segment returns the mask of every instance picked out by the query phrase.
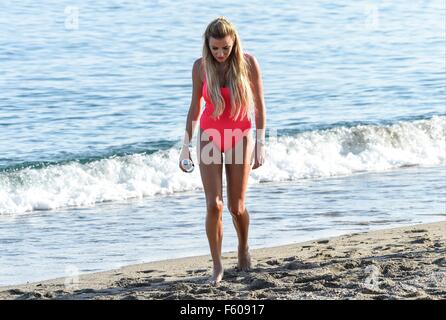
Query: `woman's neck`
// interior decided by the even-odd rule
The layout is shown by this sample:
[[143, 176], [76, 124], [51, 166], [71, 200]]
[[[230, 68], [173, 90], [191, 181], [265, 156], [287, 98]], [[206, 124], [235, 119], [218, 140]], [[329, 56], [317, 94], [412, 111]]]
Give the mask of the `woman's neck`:
[[224, 73], [228, 70], [229, 64], [226, 60], [224, 63], [220, 63], [220, 65], [218, 65], [217, 69], [219, 73]]

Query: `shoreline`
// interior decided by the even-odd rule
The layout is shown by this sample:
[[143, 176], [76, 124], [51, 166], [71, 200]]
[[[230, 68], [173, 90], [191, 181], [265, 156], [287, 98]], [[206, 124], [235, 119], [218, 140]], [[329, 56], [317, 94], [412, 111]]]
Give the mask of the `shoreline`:
[[446, 299], [446, 221], [356, 233], [280, 246], [251, 250], [253, 269], [248, 272], [238, 271], [235, 267], [237, 263], [236, 252], [223, 253], [223, 262], [225, 269], [223, 281], [217, 286], [210, 285], [208, 280], [211, 274], [212, 261], [209, 255], [181, 258], [131, 265], [107, 271], [53, 279], [26, 284], [0, 287], [0, 299], [155, 299], [359, 299]]

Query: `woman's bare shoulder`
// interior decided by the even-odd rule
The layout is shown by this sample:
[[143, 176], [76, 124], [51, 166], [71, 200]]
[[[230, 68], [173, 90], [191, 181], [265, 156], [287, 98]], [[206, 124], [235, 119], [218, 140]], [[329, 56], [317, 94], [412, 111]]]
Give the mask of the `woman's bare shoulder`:
[[248, 62], [250, 64], [252, 64], [256, 59], [254, 55], [250, 53], [245, 52], [244, 54], [245, 58]]
[[255, 76], [259, 74], [260, 72], [260, 67], [258, 62], [256, 58], [253, 54], [248, 53], [244, 53], [247, 63], [248, 61], [248, 66], [250, 73], [250, 74]]
[[200, 76], [200, 80], [203, 81], [203, 61], [201, 56], [200, 58], [196, 59], [193, 66], [193, 72], [199, 75]]

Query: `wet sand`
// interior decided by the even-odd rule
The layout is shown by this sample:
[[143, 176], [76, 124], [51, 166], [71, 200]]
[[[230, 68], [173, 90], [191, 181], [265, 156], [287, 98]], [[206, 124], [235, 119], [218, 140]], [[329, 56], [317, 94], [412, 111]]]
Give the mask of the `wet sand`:
[[133, 265], [105, 272], [82, 275], [77, 277], [56, 279], [29, 284], [0, 288], [0, 299], [446, 299], [446, 221], [442, 222], [353, 234], [284, 246], [252, 250], [252, 270], [248, 272], [236, 270], [237, 258], [235, 252], [222, 254], [225, 270], [223, 281], [217, 286], [209, 284], [212, 263], [209, 255]]

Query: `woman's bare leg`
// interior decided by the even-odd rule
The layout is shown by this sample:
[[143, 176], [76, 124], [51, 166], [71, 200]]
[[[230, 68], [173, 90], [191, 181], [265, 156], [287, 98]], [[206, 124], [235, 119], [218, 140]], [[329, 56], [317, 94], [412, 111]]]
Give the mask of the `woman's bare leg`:
[[[245, 194], [247, 189], [249, 176], [251, 169], [251, 158], [253, 142], [250, 134], [245, 137], [232, 149], [225, 152], [225, 166], [227, 185], [228, 208], [232, 216], [232, 218], [237, 234], [239, 243], [238, 248], [238, 268], [242, 270], [249, 270], [251, 266], [251, 259], [249, 254], [248, 239], [249, 224], [250, 220], [248, 212], [245, 206]], [[242, 160], [237, 162], [237, 155]]]
[[[207, 209], [206, 224], [206, 232], [208, 239], [211, 254], [213, 262], [213, 274], [212, 279], [216, 284], [222, 280], [224, 271], [221, 259], [223, 232], [222, 216], [224, 205], [223, 206], [222, 183], [222, 154], [216, 154], [214, 155], [220, 157], [219, 163], [211, 163], [204, 161], [200, 161], [199, 165], [201, 177], [205, 193]], [[200, 141], [199, 156], [204, 146], [211, 142]]]

